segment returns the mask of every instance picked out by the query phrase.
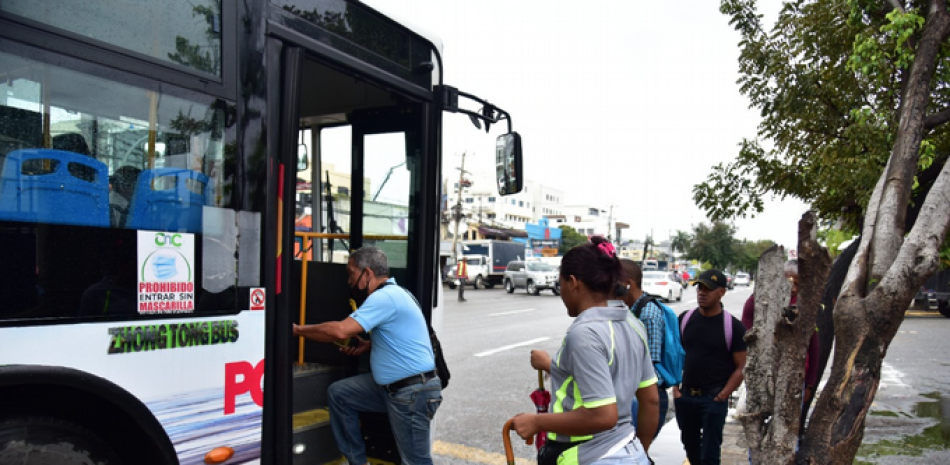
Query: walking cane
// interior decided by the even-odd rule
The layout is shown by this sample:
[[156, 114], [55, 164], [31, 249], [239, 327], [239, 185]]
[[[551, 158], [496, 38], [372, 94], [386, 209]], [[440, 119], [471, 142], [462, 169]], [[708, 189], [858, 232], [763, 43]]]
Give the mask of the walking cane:
[[[513, 419], [509, 419], [505, 424], [503, 430], [503, 439], [506, 455], [507, 465], [515, 465], [515, 463], [510, 437], [510, 432], [512, 428]], [[533, 437], [526, 440], [526, 445], [533, 445]]]

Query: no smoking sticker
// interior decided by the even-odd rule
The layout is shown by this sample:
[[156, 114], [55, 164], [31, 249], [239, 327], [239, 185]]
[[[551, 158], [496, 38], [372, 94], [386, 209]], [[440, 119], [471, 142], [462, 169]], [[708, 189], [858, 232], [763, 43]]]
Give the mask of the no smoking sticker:
[[250, 288], [250, 310], [265, 310], [266, 294], [264, 288]]

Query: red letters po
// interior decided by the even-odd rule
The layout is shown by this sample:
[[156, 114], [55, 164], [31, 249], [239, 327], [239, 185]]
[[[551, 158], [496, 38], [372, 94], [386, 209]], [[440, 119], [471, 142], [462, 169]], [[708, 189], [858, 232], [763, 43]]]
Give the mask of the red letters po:
[[[264, 372], [264, 360], [261, 360], [255, 367], [250, 363], [245, 361], [235, 362], [225, 364], [224, 414], [229, 415], [235, 413], [236, 397], [239, 395], [250, 392], [253, 402], [259, 406], [263, 407], [263, 394], [261, 386], [261, 382]], [[241, 379], [237, 379], [240, 375]]]

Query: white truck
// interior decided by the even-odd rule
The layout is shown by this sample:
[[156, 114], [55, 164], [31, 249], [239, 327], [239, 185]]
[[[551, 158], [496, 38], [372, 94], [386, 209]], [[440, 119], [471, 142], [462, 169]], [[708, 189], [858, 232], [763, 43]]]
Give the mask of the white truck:
[[[490, 289], [502, 283], [507, 264], [511, 261], [525, 259], [525, 244], [515, 242], [491, 240], [471, 240], [462, 242], [464, 249], [463, 253], [468, 269], [468, 283], [476, 289]], [[448, 271], [445, 280], [451, 289], [456, 289], [456, 266], [452, 265]]]

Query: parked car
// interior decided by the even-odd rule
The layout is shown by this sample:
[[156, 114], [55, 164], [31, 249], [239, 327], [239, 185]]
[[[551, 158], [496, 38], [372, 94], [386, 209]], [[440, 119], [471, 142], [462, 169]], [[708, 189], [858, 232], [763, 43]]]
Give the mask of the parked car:
[[746, 273], [741, 272], [737, 273], [733, 281], [733, 285], [751, 286], [751, 279], [750, 275]]
[[734, 281], [734, 277], [731, 274], [727, 273], [723, 273], [725, 276], [727, 280], [727, 289], [733, 289], [735, 285]]
[[912, 308], [929, 311], [935, 307], [943, 316], [950, 318], [950, 269], [945, 269], [939, 271], [930, 277], [915, 297]]
[[658, 297], [670, 303], [675, 298], [676, 301], [682, 301], [683, 288], [681, 284], [676, 281], [670, 272], [644, 271], [642, 279], [642, 290], [647, 293]]
[[508, 265], [503, 278], [505, 288], [508, 293], [513, 293], [516, 288], [524, 288], [530, 295], [538, 295], [541, 289], [550, 289], [556, 295], [560, 295], [560, 290], [558, 280], [559, 276], [556, 268], [546, 263], [538, 261], [512, 261]]

